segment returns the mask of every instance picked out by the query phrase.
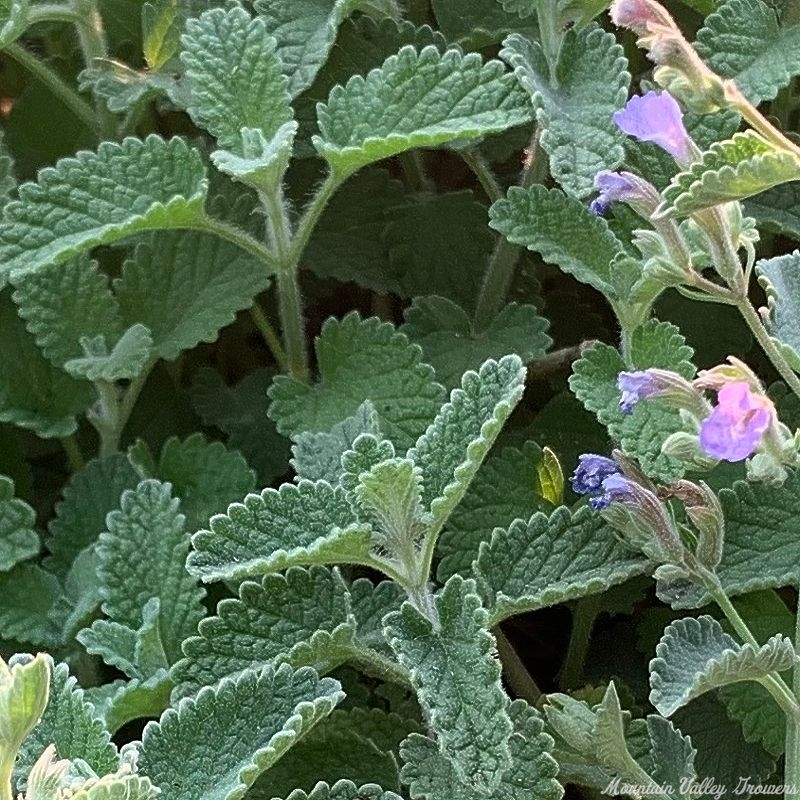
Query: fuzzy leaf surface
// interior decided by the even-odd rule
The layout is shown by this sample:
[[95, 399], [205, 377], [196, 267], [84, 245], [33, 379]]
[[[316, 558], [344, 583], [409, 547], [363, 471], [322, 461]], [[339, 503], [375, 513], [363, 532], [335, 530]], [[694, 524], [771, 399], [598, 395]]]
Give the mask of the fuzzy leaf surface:
[[319, 384], [309, 385], [285, 376], [277, 376], [269, 392], [272, 402], [268, 411], [280, 432], [289, 435], [303, 431], [326, 431], [353, 414], [366, 399], [372, 401], [378, 412], [382, 432], [400, 448], [409, 448], [425, 430], [444, 400], [444, 388], [435, 382], [432, 368], [422, 362], [422, 351], [389, 324], [372, 317], [363, 321], [355, 311], [341, 320], [331, 319], [325, 322], [315, 345], [320, 375]]
[[438, 296], [415, 297], [413, 304], [405, 311], [405, 323], [401, 329], [411, 340], [422, 347], [426, 361], [434, 367], [437, 379], [449, 389], [460, 385], [462, 375], [469, 370], [477, 370], [488, 359], [498, 359], [510, 354], [517, 354], [525, 364], [544, 356], [552, 342], [546, 332], [550, 323], [539, 315], [535, 306], [512, 303], [507, 304], [485, 330], [475, 331], [468, 315], [463, 308], [446, 298]]
[[150, 332], [144, 325], [137, 323], [126, 330], [110, 350], [103, 335], [91, 338], [82, 337], [80, 341], [84, 355], [67, 360], [63, 367], [69, 374], [92, 382], [99, 381], [113, 382], [119, 380], [132, 380], [141, 374], [150, 360], [153, 342]]
[[408, 455], [422, 474], [422, 504], [432, 512], [434, 528], [439, 531], [449, 515], [463, 497], [470, 483], [505, 422], [524, 393], [526, 372], [518, 356], [512, 355], [497, 361], [487, 360], [477, 372], [469, 371], [463, 376], [461, 387], [452, 391], [449, 403], [445, 404], [428, 429], [419, 439]]
[[[332, 785], [320, 781], [309, 794], [299, 789], [286, 796], [286, 800], [401, 800], [400, 796], [391, 791], [384, 791], [380, 786], [373, 784], [366, 785], [359, 787], [354, 783], [348, 780], [341, 780]], [[278, 797], [271, 800], [279, 800]]]
[[0, 259], [3, 265], [0, 277], [23, 274], [66, 259], [79, 252], [101, 244], [110, 244], [131, 235], [153, 229], [190, 226], [202, 220], [207, 183], [200, 155], [177, 137], [167, 142], [154, 134], [143, 140], [127, 137], [121, 143], [103, 142], [96, 152], [83, 151], [40, 172], [36, 183], [23, 184], [19, 190], [19, 199], [6, 205], [0, 227]]
[[650, 664], [650, 700], [663, 716], [670, 716], [679, 708], [701, 694], [724, 685], [749, 680], [757, 681], [773, 672], [781, 672], [792, 667], [797, 659], [791, 639], [777, 634], [759, 649], [749, 644], [740, 645], [724, 632], [720, 624], [711, 617], [704, 615], [697, 618], [691, 617], [674, 621], [666, 629], [656, 649], [656, 657]]
[[39, 537], [34, 528], [36, 517], [34, 509], [24, 501], [16, 497], [14, 481], [0, 474], [0, 572], [6, 572], [19, 563], [37, 555], [40, 549]]
[[762, 260], [756, 263], [756, 270], [760, 283], [766, 292], [769, 312], [768, 329], [796, 370], [800, 367], [800, 252], [794, 251], [793, 253]]
[[312, 669], [304, 668], [295, 672], [287, 664], [277, 669], [248, 670], [235, 679], [224, 680], [217, 688], [206, 687], [194, 698], [182, 700], [177, 707], [166, 711], [158, 723], [150, 723], [144, 731], [139, 762], [140, 772], [148, 777], [172, 800], [240, 800], [259, 775], [266, 770], [321, 720], [325, 718], [344, 697], [337, 682], [328, 678], [320, 679]]
[[578, 30], [572, 29], [564, 35], [555, 72], [552, 78], [545, 54], [539, 44], [519, 34], [513, 34], [504, 41], [500, 56], [512, 66], [519, 81], [532, 98], [541, 130], [541, 144], [550, 157], [550, 172], [569, 195], [582, 199], [594, 191], [593, 181], [597, 172], [604, 169], [614, 170], [624, 159], [623, 136], [612, 120], [612, 114], [623, 105], [627, 97], [630, 80], [624, 51], [614, 36], [593, 23]]
[[512, 75], [505, 72], [499, 61], [483, 62], [478, 54], [462, 55], [460, 51], [448, 50], [443, 54], [433, 45], [418, 52], [409, 45], [365, 77], [353, 76], [344, 87], [335, 87], [326, 103], [318, 108], [319, 135], [312, 140], [318, 151], [339, 174], [347, 175], [370, 163], [419, 147], [434, 147], [450, 141], [472, 139], [526, 123], [531, 119], [531, 103]]
[[563, 506], [549, 516], [539, 511], [527, 521], [517, 520], [506, 529], [496, 529], [490, 541], [481, 544], [475, 568], [481, 589], [489, 599], [492, 624], [512, 616], [603, 591], [634, 576], [647, 572], [651, 566], [645, 558], [622, 544], [612, 529], [595, 513], [584, 507], [573, 513]]
[[509, 191], [507, 197], [496, 202], [490, 209], [490, 226], [506, 237], [510, 242], [539, 253], [546, 262], [554, 264], [580, 281], [588, 284], [607, 296], [613, 297], [611, 263], [623, 250], [623, 246], [603, 219], [593, 214], [578, 200], [567, 196], [557, 189], [548, 190], [539, 184], [528, 189], [513, 186]]
[[703, 27], [698, 31], [695, 46], [698, 52], [713, 70], [723, 77], [734, 79], [750, 101], [756, 105], [775, 98], [779, 90], [790, 83], [792, 77], [798, 73], [797, 63], [800, 58], [800, 25], [784, 26], [780, 24], [775, 9], [762, 0], [725, 0], [706, 19]]
[[513, 727], [507, 711], [508, 700], [500, 682], [500, 664], [492, 653], [494, 641], [489, 629], [488, 615], [476, 593], [474, 582], [453, 576], [434, 600], [439, 623], [437, 627], [408, 602], [386, 621], [390, 642], [400, 661], [410, 672], [420, 703], [429, 712], [431, 728], [437, 733], [440, 753], [453, 763], [454, 772], [463, 780], [475, 779], [487, 787], [496, 787], [502, 774], [511, 764], [509, 741]]
[[302, 481], [296, 485], [285, 484], [278, 490], [267, 488], [260, 494], [250, 494], [240, 503], [232, 504], [225, 515], [214, 516], [210, 522], [210, 530], [199, 531], [192, 539], [194, 549], [186, 563], [190, 572], [205, 582], [224, 579], [235, 579], [279, 571], [295, 564], [300, 565], [335, 563], [363, 563], [368, 557], [371, 535], [368, 528], [353, 525], [354, 515], [345, 491], [322, 481], [315, 483]]

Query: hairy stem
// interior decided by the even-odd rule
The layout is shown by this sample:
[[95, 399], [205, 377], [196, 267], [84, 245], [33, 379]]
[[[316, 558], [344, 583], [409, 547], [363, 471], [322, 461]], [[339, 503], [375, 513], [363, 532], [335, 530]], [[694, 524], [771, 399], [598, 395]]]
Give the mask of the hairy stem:
[[215, 218], [207, 216], [196, 226], [186, 226], [195, 229], [211, 233], [236, 245], [264, 263], [272, 273], [278, 270], [280, 266], [279, 260], [273, 251], [241, 229]]
[[32, 25], [43, 22], [65, 22], [76, 25], [83, 24], [75, 10], [71, 5], [58, 3], [43, 3], [34, 6], [29, 9], [27, 16], [28, 25]]
[[771, 362], [782, 378], [796, 396], [800, 398], [800, 378], [793, 370], [779, 348], [771, 338], [760, 317], [747, 297], [741, 297], [736, 304], [748, 327]]
[[261, 334], [267, 346], [271, 352], [281, 372], [285, 373], [289, 371], [289, 367], [287, 357], [279, 336], [265, 314], [263, 310], [256, 301], [249, 311], [254, 324]]
[[308, 380], [309, 372], [305, 327], [297, 269], [279, 271], [277, 278], [277, 286], [279, 298], [279, 306], [289, 372], [291, 376], [303, 381]]
[[503, 674], [516, 697], [526, 700], [530, 705], [535, 705], [542, 695], [541, 691], [535, 681], [530, 674], [513, 646], [502, 630], [501, 626], [497, 625], [492, 631], [495, 637], [499, 656], [503, 670]]
[[341, 185], [342, 177], [333, 172], [329, 172], [316, 194], [307, 207], [296, 229], [291, 245], [291, 258], [294, 264], [299, 264], [306, 247], [317, 224], [329, 201]]
[[130, 382], [126, 389], [121, 391], [115, 383], [104, 381], [96, 381], [94, 385], [98, 395], [97, 410], [88, 414], [88, 419], [98, 432], [100, 439], [99, 457], [103, 458], [118, 452], [122, 434], [141, 391], [155, 362], [151, 362], [145, 366], [140, 375]]
[[559, 678], [559, 683], [563, 691], [579, 687], [592, 630], [601, 606], [600, 595], [590, 595], [578, 600], [573, 607], [572, 626], [567, 651]]
[[4, 47], [4, 52], [21, 66], [40, 82], [89, 130], [98, 133], [98, 124], [94, 111], [68, 84], [43, 61], [19, 44], [13, 43]]
[[13, 769], [16, 753], [6, 755], [0, 752], [0, 800], [14, 800], [14, 796], [12, 790], [12, 777]]
[[433, 192], [435, 187], [426, 172], [422, 154], [419, 150], [412, 150], [401, 153], [398, 157], [406, 179], [406, 184], [408, 189], [413, 192]]
[[[500, 235], [486, 272], [476, 305], [474, 317], [474, 326], [479, 331], [485, 329], [491, 323], [503, 306], [512, 282], [517, 263], [523, 248], [508, 241], [504, 236]], [[547, 154], [539, 147], [539, 135], [538, 130], [533, 138], [529, 151], [529, 164], [524, 171], [520, 183], [523, 189], [544, 181], [548, 168]]]
[[493, 203], [503, 198], [504, 194], [502, 188], [487, 161], [477, 148], [472, 148], [461, 151], [461, 156], [463, 160], [474, 174], [490, 201]]

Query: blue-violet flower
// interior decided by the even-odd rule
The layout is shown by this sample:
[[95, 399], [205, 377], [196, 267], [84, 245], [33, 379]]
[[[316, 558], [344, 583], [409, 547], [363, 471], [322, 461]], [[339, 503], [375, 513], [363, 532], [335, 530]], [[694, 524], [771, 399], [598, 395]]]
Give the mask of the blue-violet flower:
[[653, 396], [662, 388], [650, 372], [645, 371], [621, 372], [618, 377], [618, 387], [622, 393], [619, 405], [620, 410], [626, 414], [632, 413], [634, 405], [640, 400]]
[[574, 493], [581, 495], [587, 494], [591, 495], [602, 491], [602, 483], [608, 477], [621, 472], [617, 463], [611, 459], [597, 454], [584, 454], [579, 457], [579, 463], [570, 480]]
[[682, 112], [676, 100], [666, 91], [659, 93], [651, 91], [644, 95], [632, 97], [624, 108], [613, 114], [613, 120], [623, 132], [640, 140], [654, 142], [680, 162], [685, 163], [689, 161], [691, 153], [691, 140], [683, 123]]

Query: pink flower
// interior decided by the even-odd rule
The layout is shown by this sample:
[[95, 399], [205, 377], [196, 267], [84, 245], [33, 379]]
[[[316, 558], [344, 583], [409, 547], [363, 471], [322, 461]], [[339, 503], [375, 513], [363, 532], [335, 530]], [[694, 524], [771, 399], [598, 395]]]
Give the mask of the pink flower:
[[613, 114], [613, 120], [623, 132], [640, 140], [654, 142], [680, 162], [687, 162], [691, 155], [691, 140], [683, 122], [682, 112], [676, 100], [667, 92], [658, 93], [651, 91], [644, 95], [632, 97], [624, 108]]
[[744, 460], [756, 451], [775, 418], [775, 410], [771, 401], [764, 395], [754, 392], [746, 381], [727, 383], [718, 390], [718, 403], [701, 425], [700, 434], [700, 443], [703, 450], [709, 455], [716, 459], [734, 462]]

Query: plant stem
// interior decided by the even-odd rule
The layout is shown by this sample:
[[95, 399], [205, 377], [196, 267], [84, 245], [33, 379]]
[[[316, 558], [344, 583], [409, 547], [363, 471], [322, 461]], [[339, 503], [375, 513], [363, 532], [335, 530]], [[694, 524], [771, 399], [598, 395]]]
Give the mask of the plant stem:
[[[788, 787], [795, 787], [800, 790], [800, 721], [787, 715], [786, 732], [785, 763], [784, 784]], [[794, 643], [796, 653], [800, 647], [800, 596], [796, 610], [796, 622]], [[796, 664], [793, 671], [793, 691], [796, 698], [800, 699], [800, 664]], [[786, 798], [790, 796], [787, 790]]]
[[291, 376], [303, 381], [308, 380], [309, 372], [305, 328], [297, 269], [279, 271], [277, 276], [280, 316], [283, 328], [283, 338], [285, 343], [288, 371]]
[[[523, 248], [508, 241], [504, 236], [500, 235], [488, 266], [476, 305], [474, 317], [474, 328], [479, 332], [490, 325], [504, 304], [512, 281], [518, 260]], [[520, 187], [527, 188], [543, 181], [548, 167], [547, 155], [539, 148], [539, 135], [538, 130], [534, 136], [529, 150], [530, 161], [522, 176]]]
[[27, 20], [29, 26], [44, 22], [65, 22], [78, 25], [83, 23], [72, 6], [67, 4], [53, 3], [44, 3], [32, 6], [28, 11]]
[[85, 462], [74, 435], [70, 435], [59, 439], [66, 454], [69, 465], [72, 472], [76, 472], [83, 468]]
[[4, 52], [19, 64], [46, 87], [52, 94], [80, 120], [83, 125], [96, 134], [98, 133], [98, 124], [94, 111], [84, 100], [45, 63], [32, 53], [17, 43], [13, 43], [4, 47]]
[[770, 336], [757, 312], [747, 297], [740, 297], [736, 304], [748, 327], [771, 362], [780, 375], [795, 395], [800, 398], [800, 378], [793, 370], [778, 347]]
[[496, 625], [493, 630], [497, 645], [498, 654], [503, 668], [503, 673], [509, 685], [517, 697], [525, 700], [533, 706], [543, 694], [523, 663], [515, 649], [502, 630], [501, 625]]
[[277, 271], [280, 266], [278, 258], [269, 248], [237, 227], [207, 215], [198, 225], [188, 226], [201, 231], [212, 233], [236, 245], [264, 263], [273, 272]]
[[126, 390], [121, 394], [117, 385], [107, 381], [98, 381], [94, 384], [98, 394], [99, 408], [99, 413], [88, 415], [89, 420], [98, 432], [100, 436], [99, 457], [106, 457], [118, 451], [122, 433], [126, 425], [141, 391], [155, 362], [150, 362], [142, 371], [128, 386]]
[[14, 796], [12, 790], [12, 776], [16, 753], [12, 753], [7, 755], [0, 753], [0, 800], [14, 800]]
[[300, 262], [302, 255], [325, 208], [333, 195], [338, 189], [343, 181], [342, 176], [333, 172], [329, 172], [316, 194], [306, 209], [296, 229], [291, 246], [291, 260], [296, 266]]
[[477, 148], [476, 148], [461, 151], [461, 156], [464, 161], [477, 178], [486, 195], [492, 203], [496, 202], [504, 197], [503, 191], [487, 161]]
[[572, 627], [566, 655], [564, 660], [559, 679], [559, 683], [563, 691], [575, 688], [579, 686], [592, 629], [601, 607], [600, 597], [599, 593], [579, 599], [574, 605], [572, 619]]
[[421, 153], [418, 149], [404, 152], [399, 155], [399, 159], [406, 179], [407, 188], [413, 192], [433, 192], [435, 188], [434, 184], [427, 175]]
[[288, 372], [289, 370], [287, 357], [279, 336], [269, 321], [259, 304], [256, 301], [249, 311], [252, 319], [276, 361], [281, 372]]

